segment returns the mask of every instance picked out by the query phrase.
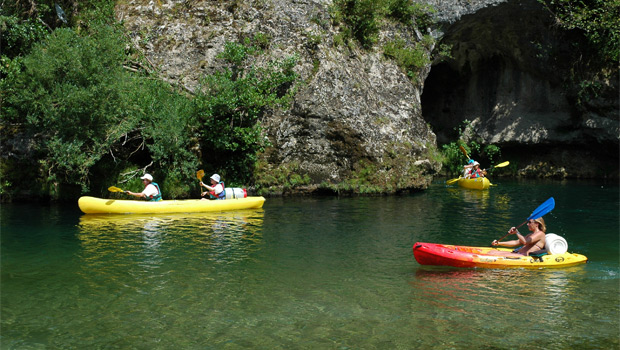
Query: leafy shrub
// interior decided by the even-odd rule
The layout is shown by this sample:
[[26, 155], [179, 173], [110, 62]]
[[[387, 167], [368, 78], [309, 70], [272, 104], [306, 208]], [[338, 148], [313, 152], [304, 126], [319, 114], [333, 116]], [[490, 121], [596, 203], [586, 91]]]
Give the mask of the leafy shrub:
[[620, 59], [620, 22], [617, 17], [620, 12], [620, 0], [598, 0], [584, 1], [562, 0], [539, 0], [553, 15], [557, 20], [559, 25], [568, 30], [578, 30], [583, 33], [591, 45], [591, 49], [599, 52], [597, 56], [612, 64], [617, 64]]
[[6, 16], [0, 15], [0, 42], [2, 45], [2, 57], [14, 58], [27, 53], [34, 44], [44, 38], [48, 34], [47, 30], [43, 24], [35, 19], [30, 18], [22, 20], [14, 16]]
[[[458, 140], [442, 146], [443, 162], [443, 169], [450, 175], [458, 175], [463, 172], [463, 167], [469, 159], [464, 155], [466, 153], [469, 158], [474, 159], [481, 163], [481, 168], [488, 168], [501, 158], [501, 149], [497, 146], [492, 144], [484, 145], [477, 141], [473, 133], [473, 129], [470, 121], [465, 120], [462, 125], [458, 127], [459, 138]], [[487, 166], [482, 165], [483, 162], [489, 164]], [[461, 150], [461, 146], [465, 151], [465, 153]]]
[[130, 90], [126, 90], [131, 83], [127, 76], [122, 75], [121, 66], [124, 56], [122, 42], [106, 28], [100, 28], [99, 35], [81, 37], [71, 29], [58, 29], [51, 34], [47, 40], [36, 45], [30, 55], [10, 63], [20, 65], [7, 78], [5, 88], [8, 93], [3, 108], [7, 120], [17, 123], [23, 123], [37, 140], [37, 149], [41, 155], [41, 163], [50, 180], [86, 184], [89, 173], [89, 169], [132, 124], [126, 117], [132, 107], [131, 103], [124, 98]]
[[384, 48], [384, 55], [395, 60], [398, 66], [404, 70], [409, 78], [413, 81], [417, 81], [417, 74], [425, 67], [430, 64], [430, 57], [426, 48], [420, 43], [414, 42], [411, 47], [408, 47], [403, 39], [397, 39], [386, 44]]
[[[124, 36], [113, 27], [105, 25], [93, 25], [83, 36], [70, 29], [63, 28], [55, 30], [46, 40], [34, 46], [30, 54], [10, 61], [11, 68], [2, 86], [7, 95], [2, 108], [3, 122], [18, 125], [34, 142], [34, 153], [25, 162], [38, 161], [41, 173], [46, 174], [46, 182], [80, 185], [83, 192], [89, 191], [92, 177], [99, 182], [108, 177], [113, 179], [115, 166], [120, 169], [133, 161], [145, 169], [145, 165], [154, 162], [159, 169], [175, 169], [188, 174], [195, 168], [196, 158], [190, 151], [189, 100], [174, 92], [163, 82], [138, 76], [122, 68], [126, 58]], [[167, 171], [161, 171], [158, 178], [165, 179]], [[93, 169], [107, 171], [93, 176]]]
[[395, 19], [404, 24], [412, 26], [415, 25], [419, 28], [425, 29], [433, 25], [435, 22], [432, 16], [436, 11], [431, 5], [415, 3], [410, 0], [385, 0], [386, 16]]
[[12, 185], [33, 187], [19, 183], [20, 171], [36, 172], [40, 181], [39, 195], [58, 195], [57, 184], [77, 185], [82, 191], [103, 190], [109, 185], [123, 184], [134, 190], [141, 190], [139, 176], [147, 171], [153, 174], [167, 198], [187, 197], [194, 191], [192, 180], [201, 162], [239, 182], [251, 180], [257, 154], [265, 144], [258, 121], [266, 109], [286, 105], [294, 91], [296, 56], [274, 62], [262, 68], [249, 65], [250, 59], [261, 52], [260, 47], [268, 45], [269, 37], [259, 34], [242, 44], [228, 43], [219, 57], [229, 64], [229, 68], [203, 79], [203, 89], [192, 99], [180, 93], [163, 81], [129, 71], [123, 67], [134, 53], [125, 49], [129, 46], [121, 26], [114, 22], [108, 25], [111, 0], [92, 0], [85, 3], [103, 5], [80, 13], [81, 18], [88, 18], [79, 31], [68, 28], [58, 28], [38, 42], [38, 29], [15, 25], [23, 22], [10, 18], [11, 31], [3, 32], [3, 38], [10, 38], [13, 47], [28, 40], [33, 42], [31, 50], [15, 51], [15, 57], [2, 56], [2, 100], [2, 140], [11, 139], [18, 133], [33, 145], [27, 153], [2, 160], [3, 179], [2, 196], [10, 195]]
[[217, 171], [226, 177], [233, 177], [243, 182], [251, 181], [257, 154], [267, 146], [260, 127], [259, 120], [267, 109], [287, 105], [294, 91], [293, 87], [299, 75], [293, 71], [298, 59], [295, 55], [282, 60], [273, 61], [263, 68], [250, 66], [246, 69], [245, 64], [249, 54], [254, 52], [254, 48], [238, 43], [227, 43], [225, 51], [219, 57], [233, 66], [206, 77], [202, 81], [200, 91], [193, 101], [193, 115], [197, 118], [201, 128], [200, 147], [204, 153], [202, 157], [209, 170]]
[[339, 22], [343, 21], [348, 27], [344, 29], [346, 30], [349, 37], [355, 38], [364, 48], [370, 48], [376, 41], [379, 28], [380, 12], [379, 2], [372, 0], [335, 0], [334, 19]]

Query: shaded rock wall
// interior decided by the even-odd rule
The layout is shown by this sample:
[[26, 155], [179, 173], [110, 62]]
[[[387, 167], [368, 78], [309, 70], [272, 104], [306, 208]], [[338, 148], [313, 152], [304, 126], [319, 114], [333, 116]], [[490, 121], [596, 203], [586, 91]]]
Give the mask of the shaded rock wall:
[[618, 104], [618, 81], [608, 81], [603, 94], [585, 105], [576, 106], [575, 87], [566, 79], [574, 65], [570, 37], [564, 32], [558, 30], [548, 12], [535, 0], [503, 2], [484, 7], [471, 14], [453, 13], [453, 17], [440, 16], [443, 22], [441, 33], [442, 42], [452, 44], [452, 59], [434, 64], [426, 81], [422, 101], [424, 118], [432, 125], [440, 143], [452, 142], [459, 136], [455, 128], [465, 120], [472, 121], [474, 131], [483, 143], [494, 143], [502, 148], [504, 157], [518, 164], [524, 177], [538, 174], [525, 169], [540, 168], [537, 164], [558, 169], [566, 177], [618, 176], [618, 138], [620, 134]]

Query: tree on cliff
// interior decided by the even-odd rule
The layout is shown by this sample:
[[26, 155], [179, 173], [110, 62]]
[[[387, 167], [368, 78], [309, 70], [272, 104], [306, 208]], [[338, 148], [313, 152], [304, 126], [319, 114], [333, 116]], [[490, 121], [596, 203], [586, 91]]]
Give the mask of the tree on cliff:
[[134, 49], [118, 22], [100, 13], [74, 28], [39, 26], [41, 11], [34, 11], [33, 17], [23, 22], [18, 15], [0, 17], [4, 28], [2, 40], [11, 43], [11, 50], [3, 51], [0, 71], [2, 148], [7, 151], [0, 159], [1, 176], [0, 195], [24, 193], [29, 196], [74, 197], [84, 192], [100, 193], [110, 185], [122, 183], [131, 188], [139, 186], [139, 175], [147, 170], [157, 176], [167, 198], [191, 196], [195, 170], [205, 162], [212, 169], [228, 177], [228, 182], [244, 184], [251, 179], [256, 155], [264, 143], [258, 120], [265, 110], [284, 104], [298, 76], [292, 70], [296, 63], [295, 57], [273, 62], [262, 68], [253, 66], [246, 59], [261, 52], [250, 44], [229, 43], [221, 58], [231, 64], [230, 68], [204, 78], [203, 88], [194, 95], [190, 95], [159, 79], [155, 71], [147, 71], [143, 55]]

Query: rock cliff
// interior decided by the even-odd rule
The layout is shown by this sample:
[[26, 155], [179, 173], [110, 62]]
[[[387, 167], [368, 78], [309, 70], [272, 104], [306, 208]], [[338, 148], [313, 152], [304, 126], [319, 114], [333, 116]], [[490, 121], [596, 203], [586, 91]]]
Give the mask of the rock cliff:
[[[225, 41], [239, 41], [258, 33], [266, 34], [270, 39], [267, 56], [280, 58], [294, 54], [299, 56], [298, 72], [304, 82], [295, 97], [291, 109], [274, 111], [261, 122], [273, 146], [264, 154], [265, 172], [287, 167], [297, 174], [309, 175], [307, 190], [312, 191], [319, 185], [327, 186], [356, 181], [368, 181], [383, 192], [424, 189], [442, 166], [432, 156], [436, 149], [435, 135], [422, 117], [420, 100], [422, 84], [414, 84], [395, 63], [385, 58], [379, 49], [363, 50], [351, 45], [338, 45], [333, 41], [339, 32], [330, 19], [329, 7], [332, 1], [309, 0], [289, 1], [280, 0], [260, 1], [149, 1], [133, 0], [117, 6], [117, 14], [131, 33], [135, 45], [141, 48], [166, 79], [182, 84], [189, 90], [194, 89], [200, 76], [218, 68], [215, 56], [222, 51]], [[400, 37], [416, 40], [419, 34], [410, 29], [391, 27], [380, 33], [379, 42], [397, 31]], [[420, 74], [419, 81], [423, 81], [429, 70], [425, 69]]]
[[550, 14], [536, 0], [494, 1], [492, 6], [483, 6], [479, 2], [461, 1], [451, 5], [439, 0], [435, 4], [441, 12], [441, 42], [452, 45], [452, 59], [435, 63], [427, 79], [422, 99], [423, 115], [437, 134], [440, 144], [458, 137], [454, 129], [464, 120], [471, 120], [474, 133], [483, 142], [501, 146], [503, 155], [519, 166], [520, 174], [527, 176], [584, 177], [618, 177], [619, 122], [618, 75], [613, 79], [600, 82], [602, 88], [599, 95], [584, 103], [578, 103], [579, 83], [567, 79], [579, 64], [572, 44], [577, 38], [574, 34], [559, 30]]
[[[424, 189], [441, 168], [436, 156], [437, 134], [440, 144], [454, 139], [451, 130], [463, 120], [471, 120], [482, 141], [496, 143], [506, 149], [503, 155], [518, 157], [524, 170], [530, 164], [553, 161], [552, 168], [568, 167], [567, 174], [586, 176], [570, 159], [591, 154], [596, 148], [584, 151], [584, 145], [593, 142], [607, 150], [604, 161], [615, 158], [615, 176], [618, 170], [618, 96], [599, 101], [598, 108], [576, 114], [574, 107], [563, 91], [552, 65], [538, 63], [539, 47], [562, 44], [550, 31], [550, 19], [535, 1], [474, 1], [424, 1], [436, 7], [440, 27], [430, 29], [439, 40], [452, 45], [452, 59], [446, 62], [434, 62], [412, 79], [382, 52], [383, 43], [396, 35], [410, 42], [420, 40], [422, 34], [413, 28], [383, 23], [378, 42], [370, 51], [336, 43], [339, 27], [331, 20], [329, 0], [167, 1], [127, 0], [117, 6], [117, 14], [131, 34], [134, 44], [141, 49], [166, 79], [182, 85], [190, 91], [196, 88], [199, 77], [218, 69], [217, 55], [227, 41], [237, 41], [261, 32], [268, 35], [268, 56], [277, 58], [297, 54], [299, 58], [298, 72], [304, 82], [295, 97], [291, 109], [273, 111], [261, 122], [273, 146], [263, 155], [264, 171], [274, 171], [286, 167], [292, 172], [309, 176], [308, 192], [320, 185], [335, 185], [365, 179], [389, 192]], [[538, 157], [527, 157], [517, 150], [540, 150]], [[569, 148], [579, 153], [566, 153]]]

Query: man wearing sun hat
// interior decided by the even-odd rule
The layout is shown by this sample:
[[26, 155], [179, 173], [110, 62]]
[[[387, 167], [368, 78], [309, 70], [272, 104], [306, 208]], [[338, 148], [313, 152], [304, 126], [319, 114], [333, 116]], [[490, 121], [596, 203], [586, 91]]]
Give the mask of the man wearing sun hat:
[[129, 191], [125, 191], [126, 194], [129, 194], [134, 196], [143, 198], [149, 201], [158, 201], [162, 200], [161, 192], [158, 184], [153, 182], [153, 177], [149, 174], [145, 174], [141, 178], [145, 186], [144, 190], [139, 193]]
[[210, 199], [226, 199], [226, 194], [224, 188], [224, 182], [220, 181], [221, 179], [218, 174], [213, 174], [210, 178], [211, 182], [211, 186], [206, 185], [201, 180], [200, 185], [206, 188], [208, 190], [202, 193], [203, 201], [208, 193]]
[[484, 171], [479, 168], [479, 166], [480, 164], [476, 161], [475, 160], [467, 178], [475, 178], [484, 177], [485, 173]]
[[469, 159], [468, 162], [469, 163], [462, 168], [464, 168], [463, 175], [464, 178], [468, 178], [468, 177], [470, 174], [471, 170], [473, 167], [475, 162], [473, 159]]

